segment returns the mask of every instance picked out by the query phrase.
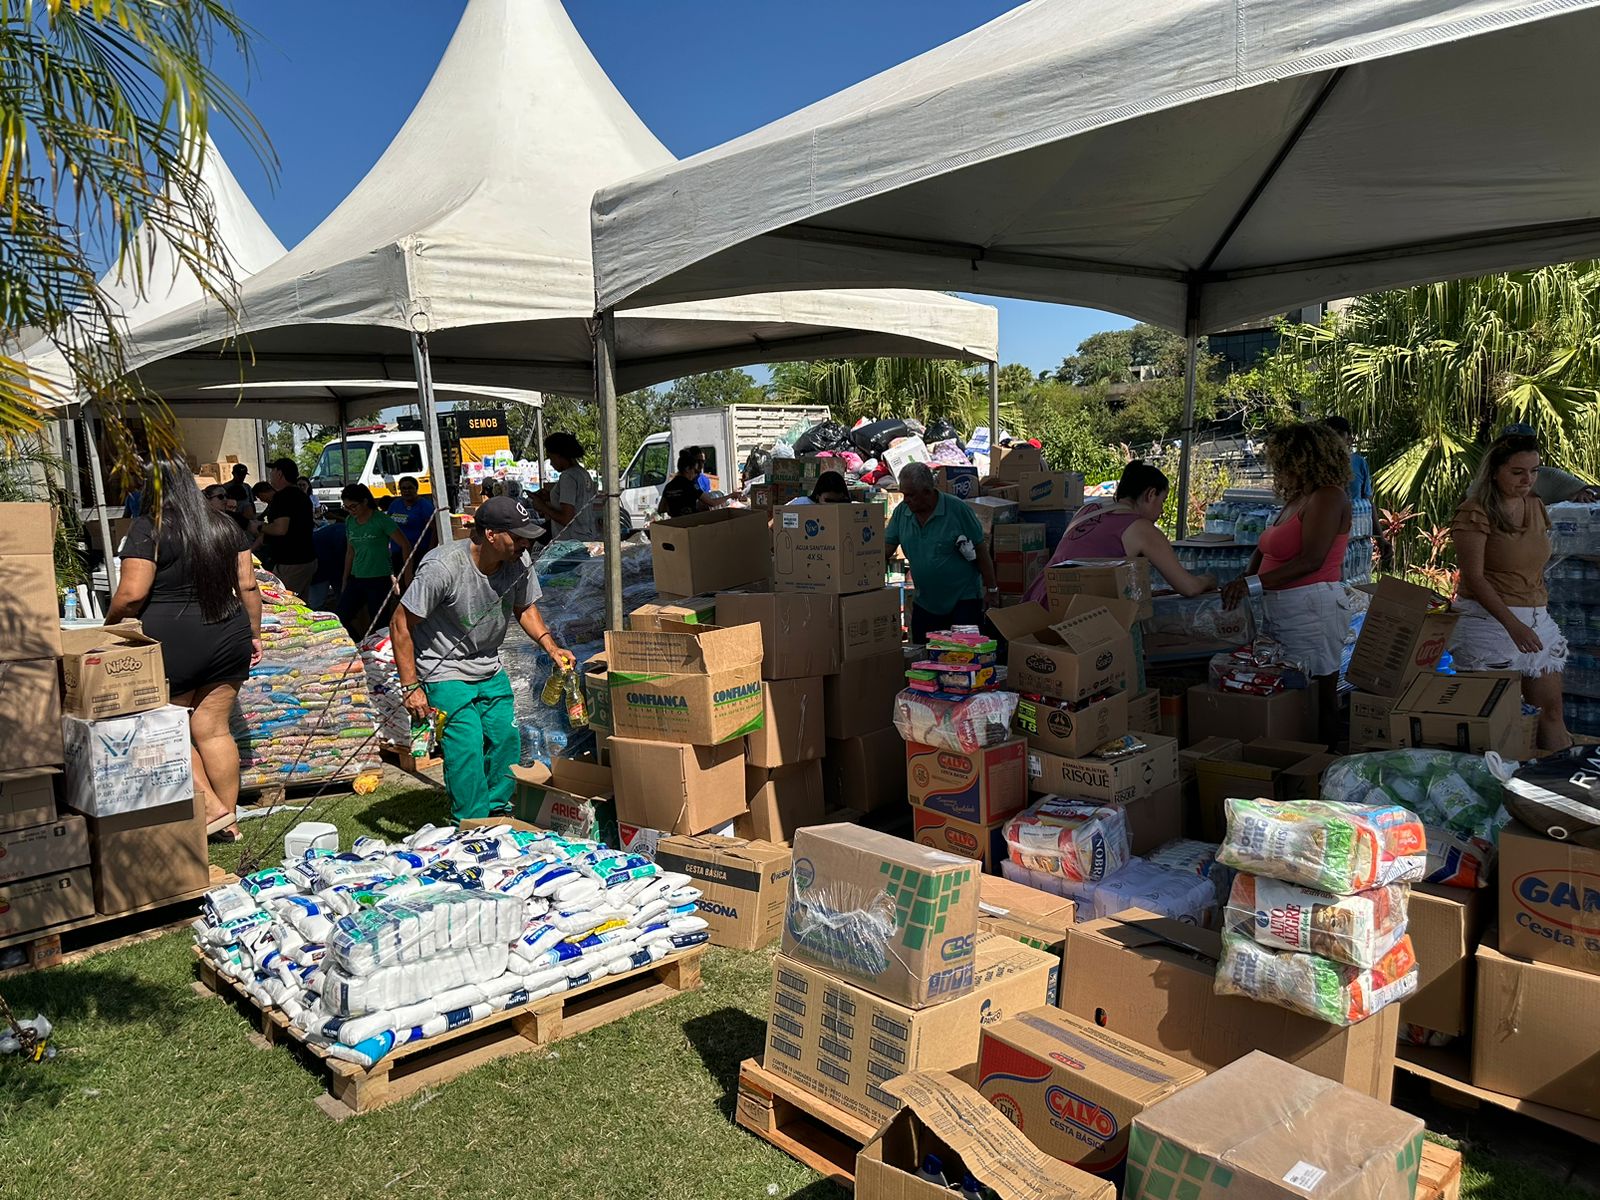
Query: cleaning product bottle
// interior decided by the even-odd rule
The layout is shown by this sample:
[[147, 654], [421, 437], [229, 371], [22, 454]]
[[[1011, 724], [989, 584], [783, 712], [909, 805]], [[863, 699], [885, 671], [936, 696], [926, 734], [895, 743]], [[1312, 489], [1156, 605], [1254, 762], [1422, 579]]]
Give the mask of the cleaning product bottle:
[[942, 1188], [946, 1188], [950, 1185], [943, 1175], [941, 1159], [936, 1155], [928, 1154], [924, 1159], [922, 1166], [916, 1173], [916, 1178], [924, 1180]]

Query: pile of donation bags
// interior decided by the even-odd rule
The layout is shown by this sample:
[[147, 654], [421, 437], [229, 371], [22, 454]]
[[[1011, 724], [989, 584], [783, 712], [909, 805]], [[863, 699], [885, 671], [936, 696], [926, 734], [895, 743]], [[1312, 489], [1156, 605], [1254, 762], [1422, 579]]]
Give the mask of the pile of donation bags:
[[194, 929], [196, 943], [221, 974], [235, 981], [263, 1008], [279, 1008], [301, 1035], [334, 1056], [368, 1067], [399, 1045], [426, 1039], [503, 1011], [647, 965], [709, 939], [689, 877], [663, 870], [648, 858], [614, 851], [596, 842], [502, 825], [465, 829], [425, 827], [396, 844], [361, 837], [347, 854], [314, 847], [208, 894]]

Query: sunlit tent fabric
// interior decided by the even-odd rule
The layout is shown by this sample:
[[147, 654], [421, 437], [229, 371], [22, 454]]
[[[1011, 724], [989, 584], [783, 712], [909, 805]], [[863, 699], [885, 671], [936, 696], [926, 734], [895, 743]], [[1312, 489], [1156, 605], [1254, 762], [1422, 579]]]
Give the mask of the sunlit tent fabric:
[[[140, 329], [132, 357], [143, 382], [154, 391], [247, 381], [413, 378], [413, 333], [426, 333], [434, 377], [452, 382], [587, 392], [593, 385], [593, 288], [587, 212], [595, 187], [673, 160], [613, 87], [555, 0], [471, 0], [432, 80], [383, 156], [341, 204], [294, 249], [247, 280], [238, 291], [237, 319], [216, 302], [197, 302]], [[907, 354], [993, 359], [998, 325], [992, 308], [933, 293], [877, 292], [787, 293], [636, 312], [620, 329], [620, 382], [628, 388], [734, 363], [855, 354]]]
[[1315, 301], [1452, 276], [1536, 265], [1600, 254], [1600, 142], [1586, 120], [1600, 48], [1600, 5], [1593, 0], [1143, 0], [1033, 0], [967, 35], [756, 131], [678, 163], [599, 190], [593, 209], [598, 308], [682, 301], [766, 289], [871, 284], [949, 288], [1092, 306], [1199, 334]]

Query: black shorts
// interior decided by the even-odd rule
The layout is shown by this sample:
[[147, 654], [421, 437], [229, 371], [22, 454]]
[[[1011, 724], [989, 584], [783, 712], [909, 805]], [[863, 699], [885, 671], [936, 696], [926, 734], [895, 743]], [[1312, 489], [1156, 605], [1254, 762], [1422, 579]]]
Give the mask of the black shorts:
[[162, 643], [165, 672], [173, 695], [185, 694], [198, 688], [220, 683], [243, 682], [249, 675], [253, 639], [249, 619], [242, 608], [224, 621], [214, 624], [204, 623], [196, 604], [151, 603], [140, 616], [145, 633]]

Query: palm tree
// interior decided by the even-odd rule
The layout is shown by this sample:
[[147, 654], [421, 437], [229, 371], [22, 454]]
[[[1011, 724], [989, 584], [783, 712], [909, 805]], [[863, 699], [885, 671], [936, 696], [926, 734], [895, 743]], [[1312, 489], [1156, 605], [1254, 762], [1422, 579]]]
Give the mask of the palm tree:
[[[11, 452], [42, 429], [41, 403], [56, 396], [53, 385], [26, 367], [19, 350], [47, 340], [62, 354], [75, 394], [99, 398], [118, 460], [131, 458], [132, 444], [125, 417], [148, 400], [123, 378], [125, 346], [121, 315], [97, 286], [96, 258], [114, 260], [141, 291], [147, 264], [139, 228], [169, 244], [209, 293], [227, 303], [234, 287], [227, 257], [217, 238], [213, 205], [200, 173], [208, 124], [216, 113], [242, 132], [262, 160], [272, 164], [264, 134], [237, 94], [212, 73], [210, 59], [219, 42], [249, 60], [249, 32], [225, 0], [21, 0], [0, 17], [0, 202], [9, 222], [4, 252], [0, 257], [0, 325], [8, 335], [0, 360], [0, 442]], [[176, 434], [169, 420], [146, 423], [153, 449], [172, 449]]]
[[772, 369], [770, 388], [773, 399], [785, 403], [827, 404], [835, 419], [848, 426], [863, 418], [872, 420], [911, 416], [926, 423], [941, 418], [952, 420], [963, 430], [972, 428], [966, 421], [982, 407], [982, 423], [987, 424], [987, 383], [984, 371], [953, 360], [889, 357], [857, 360], [824, 360], [775, 364]]
[[1447, 523], [1488, 443], [1508, 423], [1528, 423], [1536, 429], [1546, 461], [1595, 481], [1600, 463], [1600, 263], [1585, 261], [1518, 273], [1452, 281], [1365, 296], [1321, 326], [1287, 326], [1281, 352], [1311, 367], [1311, 411], [1337, 411], [1349, 419], [1366, 445], [1379, 502], [1394, 509], [1417, 508], [1433, 522]]

